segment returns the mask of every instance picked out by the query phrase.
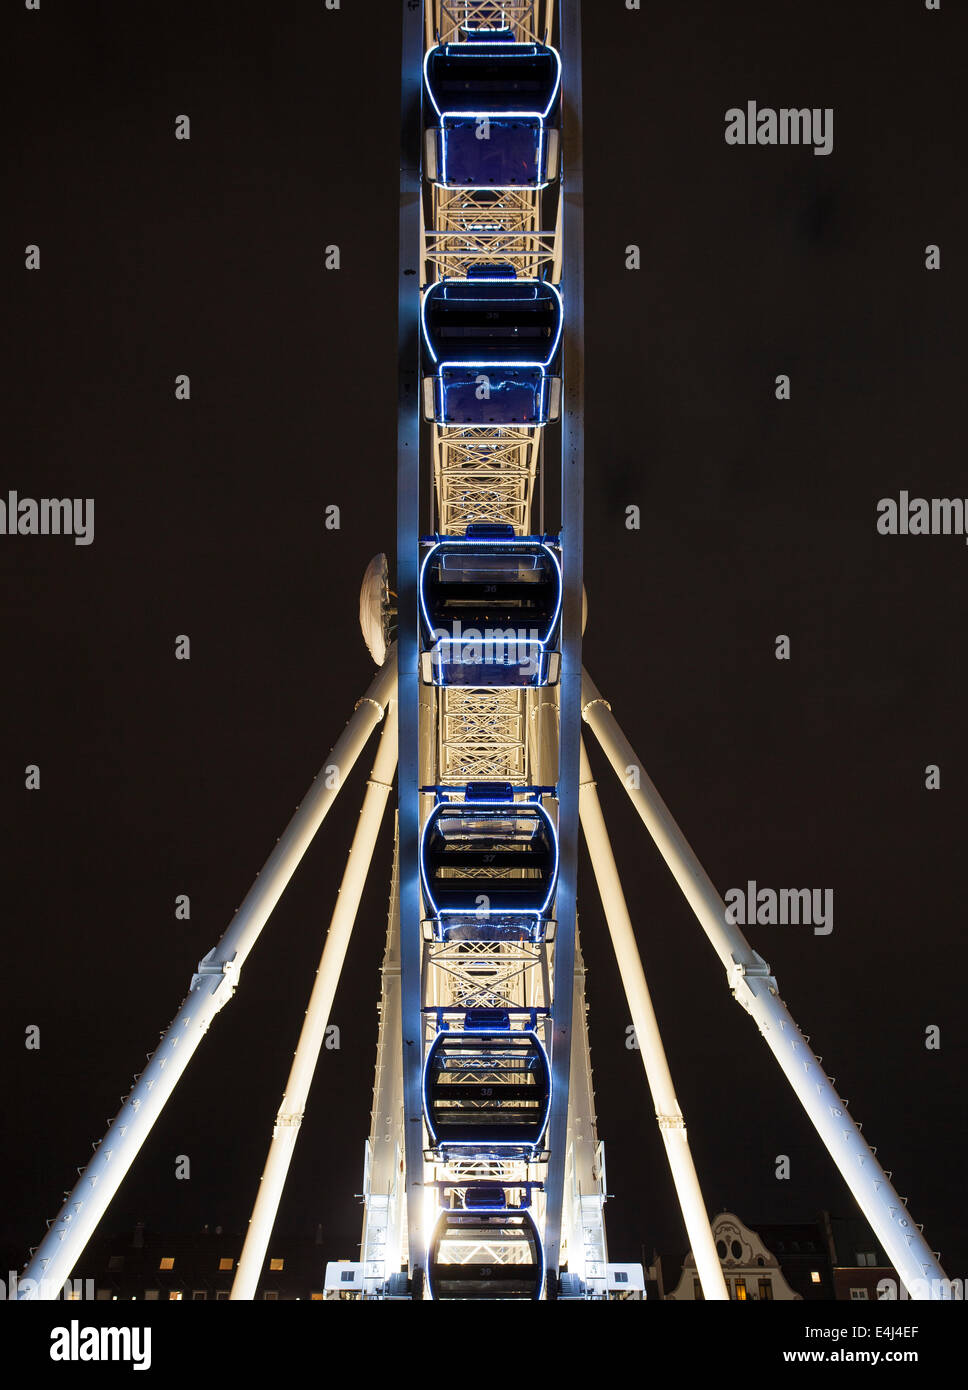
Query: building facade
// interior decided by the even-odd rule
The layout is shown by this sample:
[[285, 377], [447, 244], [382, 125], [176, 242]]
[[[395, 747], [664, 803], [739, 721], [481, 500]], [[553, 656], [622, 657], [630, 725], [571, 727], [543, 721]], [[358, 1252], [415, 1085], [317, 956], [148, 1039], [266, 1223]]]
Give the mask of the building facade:
[[[712, 1231], [731, 1301], [793, 1301], [802, 1298], [787, 1282], [776, 1257], [763, 1242], [758, 1234], [747, 1227], [732, 1212], [722, 1212], [712, 1221]], [[703, 1295], [694, 1257], [690, 1250], [685, 1259], [677, 1287], [665, 1295], [669, 1301], [702, 1301]]]
[[[899, 1278], [864, 1220], [859, 1217], [836, 1217], [824, 1211], [815, 1222], [788, 1224], [758, 1224], [756, 1231], [746, 1226], [734, 1213], [723, 1211], [712, 1220], [713, 1235], [731, 1301], [874, 1301], [883, 1295], [878, 1286], [884, 1281]], [[672, 1301], [697, 1301], [703, 1296], [692, 1251], [686, 1255], [678, 1285], [664, 1296]]]
[[[228, 1301], [243, 1243], [243, 1234], [205, 1227], [201, 1232], [176, 1235], [155, 1233], [139, 1222], [131, 1233], [92, 1239], [75, 1271], [92, 1284], [96, 1301]], [[325, 1261], [321, 1228], [313, 1235], [274, 1239], [269, 1248], [256, 1295], [257, 1299], [268, 1301], [323, 1300]]]

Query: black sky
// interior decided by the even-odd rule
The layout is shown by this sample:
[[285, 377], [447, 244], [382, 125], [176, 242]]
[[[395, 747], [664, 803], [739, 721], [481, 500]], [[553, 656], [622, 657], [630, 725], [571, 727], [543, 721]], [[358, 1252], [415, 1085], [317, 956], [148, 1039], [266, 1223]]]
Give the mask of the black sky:
[[[196, 962], [218, 938], [371, 677], [355, 614], [364, 565], [394, 542], [399, 7], [375, 24], [372, 4], [109, 3], [44, 0], [37, 14], [5, 7], [9, 67], [3, 264], [6, 316], [1, 496], [95, 497], [95, 541], [2, 536], [0, 796], [4, 850], [2, 1245], [26, 1255], [183, 997]], [[654, 5], [585, 4], [586, 663], [716, 884], [832, 887], [835, 930], [759, 926], [748, 933], [952, 1277], [966, 1274], [964, 1066], [965, 539], [877, 536], [874, 507], [882, 496], [967, 496], [963, 436], [966, 209], [960, 95], [966, 25], [953, 2], [931, 14], [916, 0]], [[706, 1200], [754, 1225], [854, 1210], [849, 1196], [620, 789], [591, 750]], [[361, 798], [369, 756], [350, 783], [110, 1210], [107, 1226], [244, 1229]], [[323, 1223], [327, 1255], [352, 1257], [359, 1239], [363, 1144], [368, 1129], [390, 851], [384, 834], [334, 1012], [343, 1047], [324, 1053], [281, 1213], [280, 1230]], [[607, 1146], [612, 1257], [682, 1259], [684, 1239], [586, 859], [580, 900], [600, 1132]], [[834, 152], [726, 146], [724, 111], [746, 104], [834, 108]], [[941, 245], [941, 272], [924, 270], [925, 244]], [[191, 922], [174, 921], [177, 893], [191, 894]], [[174, 1180], [175, 1154], [191, 1156], [191, 1181]], [[925, 764], [941, 765], [941, 790], [924, 790]], [[191, 375], [191, 401], [173, 399], [177, 374]], [[24, 270], [26, 244], [41, 246], [41, 271]], [[41, 765], [41, 790], [24, 790], [26, 764]], [[324, 270], [323, 248], [341, 246], [341, 270]], [[191, 636], [191, 662], [173, 659], [179, 633]], [[778, 373], [791, 375], [792, 400], [774, 399]], [[773, 658], [778, 633], [791, 636], [792, 660]], [[23, 1048], [26, 1025], [41, 1026], [40, 1052]], [[791, 1180], [774, 1179], [775, 1155], [791, 1156]], [[191, 141], [175, 141], [176, 115], [191, 116]], [[925, 1050], [927, 1025], [941, 1026], [941, 1050]], [[641, 531], [625, 529], [628, 504], [642, 508]], [[624, 268], [629, 244], [641, 247], [642, 270]], [[324, 510], [341, 507], [341, 530], [325, 530]]]

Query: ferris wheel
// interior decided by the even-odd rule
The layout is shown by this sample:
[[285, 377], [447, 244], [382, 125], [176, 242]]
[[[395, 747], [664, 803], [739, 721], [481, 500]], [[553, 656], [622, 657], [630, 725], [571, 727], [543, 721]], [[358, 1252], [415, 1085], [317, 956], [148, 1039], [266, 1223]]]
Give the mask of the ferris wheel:
[[399, 345], [396, 576], [381, 553], [366, 568], [360, 598], [361, 629], [377, 673], [222, 938], [198, 965], [185, 1000], [26, 1268], [19, 1297], [56, 1297], [214, 1017], [233, 995], [247, 956], [372, 733], [381, 731], [359, 819], [270, 1144], [231, 1297], [254, 1298], [375, 846], [396, 777], [397, 805], [370, 1133], [365, 1145], [361, 1258], [327, 1267], [330, 1296], [447, 1301], [623, 1298], [644, 1292], [642, 1266], [610, 1263], [605, 1228], [606, 1168], [596, 1121], [577, 904], [577, 835], [583, 831], [704, 1298], [725, 1301], [728, 1293], [582, 735], [583, 723], [596, 737], [724, 967], [730, 992], [752, 1017], [905, 1284], [945, 1279], [938, 1261], [780, 996], [776, 980], [732, 918], [581, 661], [586, 609], [583, 581], [583, 218], [580, 0], [407, 0], [403, 7], [398, 341]]

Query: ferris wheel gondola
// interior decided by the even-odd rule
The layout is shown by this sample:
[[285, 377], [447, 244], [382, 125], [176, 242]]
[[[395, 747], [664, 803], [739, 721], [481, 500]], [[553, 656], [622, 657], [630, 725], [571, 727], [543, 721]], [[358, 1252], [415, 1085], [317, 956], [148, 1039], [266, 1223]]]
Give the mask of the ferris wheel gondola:
[[555, 49], [542, 44], [513, 42], [506, 29], [500, 37], [495, 31], [470, 32], [465, 42], [440, 44], [427, 52], [424, 67], [425, 92], [437, 122], [428, 131], [425, 165], [427, 176], [446, 187], [492, 191], [521, 188], [540, 188], [556, 177], [558, 160], [558, 132], [555, 122], [561, 83], [561, 58]]

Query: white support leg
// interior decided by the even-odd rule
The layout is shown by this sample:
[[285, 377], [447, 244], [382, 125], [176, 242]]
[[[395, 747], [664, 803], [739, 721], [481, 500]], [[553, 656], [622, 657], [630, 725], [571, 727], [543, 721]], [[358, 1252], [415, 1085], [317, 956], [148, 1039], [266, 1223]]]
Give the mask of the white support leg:
[[397, 723], [395, 702], [391, 702], [366, 792], [282, 1101], [276, 1116], [269, 1151], [231, 1291], [231, 1300], [250, 1300], [254, 1298], [303, 1117], [315, 1069], [329, 1022], [329, 1017], [389, 795], [397, 759]]
[[727, 1301], [729, 1297], [688, 1142], [685, 1124], [677, 1099], [626, 902], [585, 747], [582, 740], [579, 807], [581, 822], [627, 999], [660, 1130], [705, 1299]]
[[202, 959], [181, 1006], [96, 1150], [27, 1266], [17, 1291], [19, 1299], [56, 1298], [214, 1017], [234, 993], [242, 965], [370, 735], [395, 692], [397, 668], [395, 648], [390, 650], [385, 665], [380, 669], [218, 944]]
[[408, 1252], [406, 1225], [406, 1184], [400, 1167], [405, 1148], [403, 1094], [403, 1072], [401, 1046], [399, 868], [398, 843], [396, 833], [385, 949], [382, 966], [377, 1053], [369, 1138], [366, 1147], [363, 1189], [364, 1208], [361, 1253], [364, 1298], [382, 1297], [389, 1276], [406, 1268]]
[[739, 927], [727, 917], [726, 907], [590, 677], [583, 671], [582, 712], [725, 967], [732, 994], [755, 1019], [763, 1035], [912, 1298], [950, 1297], [950, 1287], [938, 1260], [881, 1166], [781, 999], [768, 965], [752, 948]]

